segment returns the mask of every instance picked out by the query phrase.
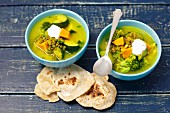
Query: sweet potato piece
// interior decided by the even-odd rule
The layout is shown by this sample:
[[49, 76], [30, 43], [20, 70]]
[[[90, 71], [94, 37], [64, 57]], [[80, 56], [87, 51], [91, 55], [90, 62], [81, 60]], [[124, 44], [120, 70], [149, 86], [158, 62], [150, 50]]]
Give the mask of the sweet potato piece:
[[124, 58], [128, 58], [132, 53], [132, 48], [126, 48], [128, 49], [124, 49], [122, 53], [122, 57]]
[[121, 37], [117, 39], [112, 42], [113, 44], [118, 45], [124, 45], [124, 39], [125, 38]]
[[41, 50], [46, 51], [48, 47], [48, 42], [46, 41], [42, 43], [37, 42], [36, 44]]
[[146, 44], [146, 48], [147, 46], [148, 51], [150, 51], [151, 47], [149, 44], [145, 42]]
[[70, 32], [62, 28], [60, 33], [60, 37], [67, 39], [70, 39]]

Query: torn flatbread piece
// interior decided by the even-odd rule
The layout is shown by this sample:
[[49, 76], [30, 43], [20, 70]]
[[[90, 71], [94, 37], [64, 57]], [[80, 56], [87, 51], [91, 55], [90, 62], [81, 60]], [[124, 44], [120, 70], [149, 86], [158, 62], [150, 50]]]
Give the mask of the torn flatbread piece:
[[63, 68], [59, 68], [58, 72], [56, 73], [54, 79], [55, 77], [55, 82], [60, 89], [62, 91], [57, 92], [58, 96], [65, 101], [71, 101], [75, 99], [89, 90], [94, 83], [94, 79], [92, 75], [87, 71], [80, 67], [74, 64], [71, 65]]
[[37, 77], [37, 81], [41, 90], [43, 90], [41, 91], [47, 95], [49, 95], [54, 92], [59, 91], [60, 91], [59, 87], [57, 87], [57, 86], [54, 82], [53, 75], [54, 77], [54, 71], [56, 73], [58, 69], [59, 68], [55, 68], [45, 67], [43, 69]]
[[102, 110], [110, 107], [114, 104], [117, 93], [115, 86], [111, 83], [109, 82], [105, 79], [101, 77], [95, 76], [94, 75], [95, 80], [95, 84], [91, 87], [89, 91], [88, 91], [84, 94], [77, 98], [76, 101], [81, 105], [85, 107], [92, 107], [99, 110]]
[[36, 84], [34, 91], [34, 92], [36, 95], [44, 100], [48, 100], [50, 102], [55, 102], [59, 101], [59, 96], [58, 98], [57, 92], [54, 92], [49, 95], [44, 94], [41, 90], [39, 86], [39, 84]]

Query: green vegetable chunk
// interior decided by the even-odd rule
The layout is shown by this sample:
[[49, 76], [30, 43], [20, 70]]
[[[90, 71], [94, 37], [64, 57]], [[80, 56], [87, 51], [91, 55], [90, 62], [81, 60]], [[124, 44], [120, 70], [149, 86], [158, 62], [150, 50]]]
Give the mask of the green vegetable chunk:
[[116, 29], [116, 30], [112, 38], [112, 40], [115, 40], [123, 36], [124, 36], [124, 32], [121, 30]]
[[42, 32], [45, 32], [51, 25], [51, 23], [49, 22], [45, 22], [43, 23], [41, 28]]
[[69, 34], [76, 33], [76, 29], [74, 25], [70, 22], [69, 22], [68, 26], [65, 28], [71, 33]]
[[72, 34], [72, 33], [76, 33], [76, 31], [72, 30], [68, 31]]
[[69, 24], [68, 17], [66, 15], [62, 14], [59, 14], [55, 15], [55, 21], [53, 21], [53, 25], [54, 24], [62, 28], [65, 27]]
[[147, 58], [143, 58], [140, 62], [140, 66], [142, 67], [148, 65], [149, 64], [147, 60], [145, 59]]
[[135, 55], [132, 54], [131, 56], [124, 60], [120, 62], [115, 65], [115, 70], [120, 71], [118, 72], [126, 73], [130, 71], [130, 70], [133, 71], [137, 70], [137, 69], [141, 68], [140, 63]]
[[148, 50], [146, 48], [146, 50], [141, 53], [143, 54], [138, 55], [138, 59], [139, 61], [143, 58], [148, 54]]
[[66, 50], [71, 53], [78, 51], [80, 47], [79, 44], [74, 42], [65, 40], [64, 43], [65, 47], [66, 45]]
[[61, 60], [63, 58], [63, 54], [62, 50], [58, 47], [56, 47], [53, 52], [54, 52], [54, 56], [59, 60]]

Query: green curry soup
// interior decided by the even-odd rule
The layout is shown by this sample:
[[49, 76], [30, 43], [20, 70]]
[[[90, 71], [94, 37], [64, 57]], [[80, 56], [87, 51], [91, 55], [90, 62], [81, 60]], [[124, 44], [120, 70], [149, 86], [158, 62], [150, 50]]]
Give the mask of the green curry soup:
[[[142, 72], [146, 70], [152, 66], [156, 60], [156, 59], [158, 55], [158, 49], [156, 44], [150, 35], [141, 29], [135, 27], [129, 26], [124, 26], [119, 28], [118, 28], [114, 34], [111, 45], [109, 53], [109, 56], [112, 61], [113, 65], [113, 70], [114, 70], [121, 73], [126, 73], [133, 74]], [[138, 55], [134, 55], [132, 52], [132, 44], [135, 39], [139, 39], [145, 42], [146, 44], [146, 50], [141, 53], [143, 54]], [[99, 52], [102, 57], [105, 53], [106, 48], [108, 41], [110, 33], [108, 33], [101, 41], [99, 45]]]
[[[30, 47], [35, 54], [40, 57], [47, 60], [53, 61], [64, 60], [69, 58], [73, 56], [78, 53], [84, 45], [86, 41], [86, 34], [84, 29], [80, 23], [76, 20], [71, 17], [61, 14], [56, 14], [58, 15], [54, 15], [46, 17], [41, 20], [35, 24], [30, 33], [29, 43]], [[55, 37], [51, 37], [49, 36], [47, 31], [52, 25], [56, 25], [57, 27], [61, 28], [61, 30], [59, 38], [57, 40]]]

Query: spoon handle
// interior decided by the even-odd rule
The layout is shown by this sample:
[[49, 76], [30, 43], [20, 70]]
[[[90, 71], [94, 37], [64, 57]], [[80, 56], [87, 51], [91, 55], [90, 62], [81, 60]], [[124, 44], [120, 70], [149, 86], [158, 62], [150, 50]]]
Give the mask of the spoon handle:
[[115, 32], [117, 26], [121, 16], [122, 16], [122, 13], [120, 9], [116, 9], [113, 13], [113, 17], [112, 26], [109, 39], [108, 44], [107, 46], [105, 55], [108, 56], [108, 51], [109, 53], [110, 46], [114, 32]]

